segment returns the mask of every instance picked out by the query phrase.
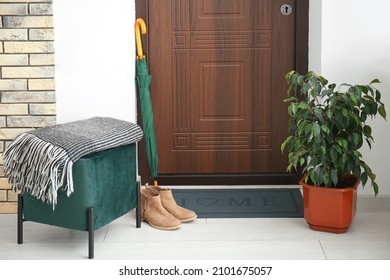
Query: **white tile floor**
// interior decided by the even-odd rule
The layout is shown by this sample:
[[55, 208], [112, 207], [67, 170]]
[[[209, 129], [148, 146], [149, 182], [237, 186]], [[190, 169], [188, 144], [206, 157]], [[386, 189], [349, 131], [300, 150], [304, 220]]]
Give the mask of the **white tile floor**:
[[[161, 260], [200, 260], [207, 259], [226, 260], [231, 259], [254, 260], [258, 259], [277, 260], [353, 260], [357, 259], [366, 260], [390, 260], [390, 197], [372, 198], [360, 197], [358, 201], [358, 212], [348, 232], [340, 235], [313, 231], [309, 229], [303, 218], [271, 218], [249, 219], [199, 219], [191, 223], [183, 224], [179, 230], [173, 231], [164, 231], [156, 230], [144, 222], [139, 230], [135, 226], [135, 215], [133, 211], [115, 221], [109, 225], [95, 232], [95, 259], [110, 260], [152, 259]], [[20, 245], [16, 244], [16, 215], [10, 214], [0, 214], [0, 260], [26, 260], [33, 259], [44, 260], [48, 259], [61, 260], [82, 260], [87, 258], [87, 233], [75, 231], [29, 222], [24, 223], [24, 244]]]

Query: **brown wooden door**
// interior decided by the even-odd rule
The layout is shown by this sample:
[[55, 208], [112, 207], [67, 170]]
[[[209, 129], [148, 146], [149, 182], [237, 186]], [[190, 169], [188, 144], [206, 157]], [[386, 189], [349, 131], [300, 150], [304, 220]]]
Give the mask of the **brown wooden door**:
[[[148, 0], [148, 58], [152, 80], [151, 89], [159, 156], [159, 175], [178, 176], [186, 175], [197, 176], [218, 174], [223, 177], [242, 174], [286, 174], [286, 155], [281, 155], [280, 146], [287, 135], [288, 118], [286, 106], [283, 102], [286, 95], [285, 73], [294, 68], [295, 48], [295, 0]], [[283, 15], [280, 8], [284, 3], [293, 6], [293, 14]]]

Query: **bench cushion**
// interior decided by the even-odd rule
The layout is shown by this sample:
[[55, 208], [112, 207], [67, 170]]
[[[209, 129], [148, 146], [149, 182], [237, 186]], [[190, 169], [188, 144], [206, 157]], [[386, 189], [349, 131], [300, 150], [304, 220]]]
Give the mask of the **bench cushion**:
[[53, 225], [71, 229], [87, 231], [87, 210], [90, 206], [94, 208], [94, 230], [101, 228], [117, 218], [125, 214], [131, 210], [136, 206], [136, 144], [130, 144], [87, 155], [81, 158], [74, 164], [73, 169], [74, 192], [67, 198], [66, 192], [58, 192], [58, 203], [54, 211], [51, 204], [48, 204], [34, 198], [27, 193], [23, 194], [24, 220]]

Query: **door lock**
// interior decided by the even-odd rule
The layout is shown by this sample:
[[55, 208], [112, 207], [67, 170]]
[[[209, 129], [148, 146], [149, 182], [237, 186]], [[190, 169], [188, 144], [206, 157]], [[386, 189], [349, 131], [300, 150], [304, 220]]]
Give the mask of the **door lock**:
[[282, 14], [286, 16], [290, 15], [291, 14], [293, 9], [291, 5], [287, 4], [283, 4], [281, 7], [281, 9], [280, 9]]

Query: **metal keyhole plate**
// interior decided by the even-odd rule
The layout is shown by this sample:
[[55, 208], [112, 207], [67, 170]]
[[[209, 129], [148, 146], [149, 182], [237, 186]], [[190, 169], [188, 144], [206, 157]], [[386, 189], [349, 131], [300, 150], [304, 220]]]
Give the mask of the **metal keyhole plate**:
[[286, 16], [290, 15], [291, 14], [293, 9], [292, 10], [292, 6], [288, 4], [285, 4], [281, 6], [281, 10], [280, 8], [282, 14]]

